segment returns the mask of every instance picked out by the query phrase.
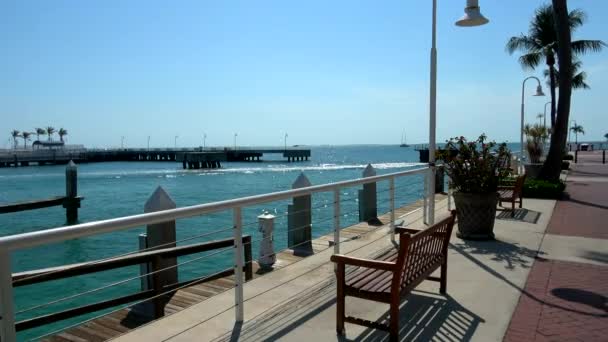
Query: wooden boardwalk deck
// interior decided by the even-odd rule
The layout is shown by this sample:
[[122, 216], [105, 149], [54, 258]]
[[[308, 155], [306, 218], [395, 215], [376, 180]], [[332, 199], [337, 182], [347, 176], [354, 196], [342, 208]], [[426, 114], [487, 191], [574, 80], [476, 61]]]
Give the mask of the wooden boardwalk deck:
[[[96, 342], [105, 341], [119, 336], [154, 320], [149, 313], [153, 311], [146, 307], [149, 303], [144, 303], [137, 306], [120, 310], [44, 338], [43, 341], [71, 342]], [[234, 275], [210, 280], [175, 291], [165, 307], [165, 316], [175, 313], [234, 287]], [[380, 222], [372, 225], [365, 222], [358, 223], [341, 230], [341, 239], [346, 240], [362, 235], [376, 229], [390, 221], [390, 213], [378, 216]], [[277, 260], [273, 269], [278, 269], [291, 265], [305, 257], [294, 255], [293, 250], [285, 250], [277, 253]], [[333, 235], [325, 235], [311, 241], [314, 253], [325, 250], [333, 245]], [[396, 209], [395, 218], [399, 217], [422, 207], [422, 200]], [[253, 263], [254, 279], [268, 272], [260, 269], [258, 263]], [[446, 199], [445, 195], [437, 194], [436, 202]]]

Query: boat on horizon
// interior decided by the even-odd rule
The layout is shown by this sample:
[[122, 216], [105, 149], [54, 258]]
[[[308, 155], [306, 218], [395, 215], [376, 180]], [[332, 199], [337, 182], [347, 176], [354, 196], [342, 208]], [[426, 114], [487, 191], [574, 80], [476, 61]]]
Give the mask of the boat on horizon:
[[401, 144], [398, 146], [403, 147], [409, 147], [411, 146], [407, 144], [406, 140], [406, 136], [405, 129], [402, 135]]

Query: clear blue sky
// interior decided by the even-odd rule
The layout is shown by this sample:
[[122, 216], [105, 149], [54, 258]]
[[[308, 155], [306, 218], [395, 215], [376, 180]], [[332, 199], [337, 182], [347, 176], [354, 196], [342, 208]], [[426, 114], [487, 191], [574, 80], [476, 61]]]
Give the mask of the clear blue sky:
[[[0, 3], [0, 117], [0, 147], [5, 147], [11, 129], [28, 130], [41, 126], [65, 127], [69, 132], [68, 141], [92, 146], [117, 146], [125, 135], [127, 147], [144, 146], [150, 134], [152, 146], [172, 146], [176, 134], [180, 146], [202, 145], [202, 132], [207, 132], [207, 145], [232, 145], [233, 133], [238, 132], [238, 145], [282, 145], [285, 132], [289, 134], [288, 144], [398, 143], [405, 128], [410, 143], [428, 141], [428, 97], [431, 0], [385, 1], [150, 1], [47, 1], [5, 0]], [[474, 136], [482, 132], [497, 140], [518, 141], [521, 80], [528, 75], [542, 76], [541, 71], [522, 71], [515, 57], [505, 53], [504, 46], [509, 37], [526, 31], [534, 9], [544, 1], [520, 0], [480, 0], [482, 11], [491, 21], [489, 25], [473, 28], [457, 28], [453, 22], [462, 15], [465, 0], [438, 0], [438, 141], [457, 135]], [[588, 131], [584, 138], [599, 140], [608, 130], [605, 96], [608, 92], [608, 51], [583, 57], [592, 90], [574, 92], [572, 115]], [[581, 7], [589, 14], [588, 23], [574, 36], [608, 41], [608, 25], [602, 15], [608, 12], [608, 1], [569, 1], [570, 8]], [[527, 116], [531, 121], [549, 99], [526, 96]], [[529, 81], [527, 93], [532, 94], [534, 84]]]

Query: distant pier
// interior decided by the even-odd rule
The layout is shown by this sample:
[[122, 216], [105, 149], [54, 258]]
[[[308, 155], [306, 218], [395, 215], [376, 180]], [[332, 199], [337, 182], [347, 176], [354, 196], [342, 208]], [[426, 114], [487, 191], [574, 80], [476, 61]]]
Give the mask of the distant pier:
[[142, 149], [86, 149], [72, 150], [64, 149], [24, 150], [10, 150], [0, 151], [0, 167], [11, 167], [37, 165], [49, 165], [66, 164], [71, 160], [77, 163], [96, 162], [133, 161], [158, 161], [181, 162], [184, 168], [194, 169], [217, 168], [221, 167], [221, 162], [260, 162], [264, 154], [281, 154], [287, 162], [306, 161], [311, 157], [311, 150], [302, 148], [247, 148], [243, 147], [233, 148], [212, 148], [206, 149], [200, 148], [164, 148]]

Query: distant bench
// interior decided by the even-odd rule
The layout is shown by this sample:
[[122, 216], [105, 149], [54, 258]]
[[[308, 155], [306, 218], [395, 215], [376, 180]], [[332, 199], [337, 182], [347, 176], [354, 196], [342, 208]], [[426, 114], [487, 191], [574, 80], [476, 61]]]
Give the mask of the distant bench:
[[[428, 228], [420, 230], [396, 227], [396, 232], [400, 234], [398, 250], [392, 249], [373, 260], [352, 257], [338, 254], [331, 257], [331, 261], [337, 263], [337, 315], [336, 328], [339, 335], [344, 334], [344, 321], [390, 332], [390, 341], [397, 341], [399, 330], [399, 312], [400, 298], [407, 295], [419, 284], [425, 280], [440, 281], [440, 293], [445, 294], [447, 285], [447, 248], [455, 220], [456, 211], [452, 211], [450, 216]], [[351, 296], [390, 304], [390, 325], [383, 324], [345, 315], [345, 296]], [[346, 276], [345, 269], [346, 265], [354, 266], [358, 268]], [[440, 277], [430, 276], [437, 268], [441, 268]]]

